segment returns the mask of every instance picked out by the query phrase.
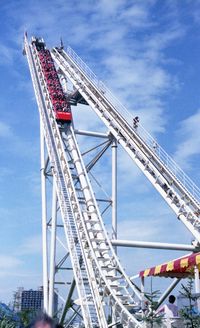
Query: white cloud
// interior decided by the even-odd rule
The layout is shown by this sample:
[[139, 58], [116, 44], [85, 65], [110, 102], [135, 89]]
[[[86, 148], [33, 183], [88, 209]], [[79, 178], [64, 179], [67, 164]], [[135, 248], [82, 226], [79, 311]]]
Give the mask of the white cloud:
[[[152, 225], [148, 225], [148, 230], [147, 228], [147, 224], [146, 220], [142, 219], [137, 219], [127, 220], [123, 217], [123, 221], [120, 222], [118, 228], [119, 233], [118, 236], [119, 239], [132, 240], [148, 240], [152, 241], [156, 240], [156, 239], [158, 235], [162, 231], [162, 227], [159, 223], [158, 225], [159, 220], [153, 219], [150, 218], [151, 224]], [[131, 213], [126, 213], [127, 216]]]
[[4, 122], [1, 122], [0, 120], [0, 137], [7, 138], [7, 137], [11, 137], [12, 135], [12, 133], [11, 126]]
[[20, 266], [22, 263], [23, 265], [23, 261], [13, 256], [8, 255], [0, 254], [0, 270], [13, 270]]
[[0, 44], [0, 51], [1, 61], [0, 65], [11, 65], [13, 62], [13, 58], [15, 54], [15, 50], [3, 44]]
[[85, 105], [79, 105], [76, 107], [72, 107], [73, 114], [73, 118], [75, 123], [75, 129], [88, 130], [90, 131], [105, 132], [106, 128], [104, 126], [101, 121], [95, 113], [89, 106]]
[[200, 120], [200, 110], [197, 111], [197, 112], [181, 122], [180, 127], [177, 134], [180, 141], [177, 148], [174, 156], [177, 162], [181, 164], [182, 168], [183, 167], [189, 168], [190, 161], [192, 160], [195, 155], [199, 155], [200, 153], [200, 136], [199, 132]]
[[136, 4], [134, 4], [129, 7], [121, 13], [120, 19], [125, 19], [127, 25], [128, 24], [131, 28], [138, 29], [136, 28], [140, 29], [149, 28], [156, 24], [151, 20], [150, 16], [149, 7], [147, 4], [147, 2], [145, 3], [139, 2]]
[[42, 252], [42, 236], [40, 234], [36, 235], [27, 237], [24, 241], [18, 248], [16, 254], [21, 255], [19, 256], [25, 255], [40, 254], [41, 256]]
[[9, 177], [10, 179], [11, 175], [13, 178], [14, 171], [12, 169], [4, 167], [0, 167], [0, 182], [1, 180], [3, 181], [4, 179]]
[[103, 13], [105, 15], [116, 15], [116, 14], [123, 6], [124, 1], [122, 0], [110, 0], [109, 2], [105, 0], [100, 0], [98, 5], [98, 9], [100, 9], [101, 13]]

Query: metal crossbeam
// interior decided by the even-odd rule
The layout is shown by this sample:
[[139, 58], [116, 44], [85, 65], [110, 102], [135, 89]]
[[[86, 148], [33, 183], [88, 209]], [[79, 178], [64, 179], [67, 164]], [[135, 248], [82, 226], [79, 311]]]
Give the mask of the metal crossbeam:
[[167, 243], [155, 242], [137, 241], [112, 239], [111, 242], [113, 246], [129, 247], [144, 248], [156, 249], [175, 250], [186, 251], [199, 252], [200, 250], [200, 249], [198, 246], [183, 244], [177, 244]]

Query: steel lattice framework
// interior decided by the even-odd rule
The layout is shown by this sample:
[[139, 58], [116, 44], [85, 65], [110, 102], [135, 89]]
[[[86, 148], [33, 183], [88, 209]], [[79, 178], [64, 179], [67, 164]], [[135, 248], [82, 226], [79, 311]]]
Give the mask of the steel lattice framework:
[[[121, 145], [135, 163], [160, 194], [182, 222], [194, 236], [197, 242], [197, 246], [177, 245], [148, 245], [159, 248], [196, 250], [200, 239], [200, 222], [199, 218], [200, 210], [200, 190], [141, 125], [111, 93], [108, 89], [94, 74], [69, 46], [65, 52], [63, 47], [52, 49], [48, 54], [43, 40], [34, 39], [29, 43], [25, 34], [25, 53], [27, 57], [40, 115], [41, 155], [42, 207], [43, 241], [43, 266], [44, 308], [49, 314], [53, 314], [53, 295], [55, 287], [55, 275], [70, 256], [74, 279], [70, 285], [68, 296], [64, 301], [64, 307], [60, 322], [70, 326], [75, 326], [77, 317], [84, 327], [110, 327], [121, 323], [123, 327], [143, 327], [142, 314], [135, 311], [144, 301], [144, 291], [135, 286], [125, 272], [116, 255], [116, 246], [120, 244], [116, 239], [117, 235], [116, 212], [117, 203], [116, 198], [116, 188], [117, 146]], [[110, 146], [112, 147], [112, 200], [108, 200], [108, 206], [112, 205], [113, 240], [109, 239], [88, 175], [91, 169]], [[108, 129], [108, 134], [80, 131], [75, 130], [72, 122], [70, 105], [79, 103], [86, 104], [91, 107]], [[89, 164], [85, 166], [76, 138], [76, 134], [82, 134], [91, 137], [97, 137], [103, 139], [99, 152]], [[55, 263], [55, 255], [58, 222], [57, 217], [59, 209], [67, 243], [60, 242], [65, 247], [65, 254], [60, 263]], [[47, 219], [46, 190], [46, 179], [48, 175], [52, 177], [53, 185], [52, 208], [52, 215], [49, 223]], [[79, 304], [73, 307], [73, 314], [66, 324], [65, 317], [67, 312], [71, 305], [71, 299], [76, 286]], [[74, 92], [67, 98], [63, 97], [65, 89], [63, 82], [67, 80], [72, 83]], [[47, 230], [49, 226], [51, 230], [50, 268], [48, 271]], [[108, 308], [112, 308], [112, 323], [108, 324], [107, 316]], [[51, 88], [54, 84], [53, 79], [57, 81], [57, 88], [52, 99]], [[45, 69], [42, 53], [47, 56]], [[178, 284], [176, 279], [171, 288]], [[135, 246], [141, 246], [135, 241]], [[53, 99], [60, 99], [57, 103]]]

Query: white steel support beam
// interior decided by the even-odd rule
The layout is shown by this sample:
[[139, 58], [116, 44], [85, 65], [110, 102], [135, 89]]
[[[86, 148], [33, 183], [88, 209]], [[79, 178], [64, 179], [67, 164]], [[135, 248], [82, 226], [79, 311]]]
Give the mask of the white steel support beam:
[[40, 137], [41, 157], [41, 188], [42, 208], [42, 235], [43, 255], [43, 285], [44, 311], [48, 312], [48, 263], [47, 244], [47, 218], [46, 197], [46, 187], [45, 166], [45, 144], [43, 128], [42, 124], [42, 120], [40, 118]]
[[49, 305], [48, 314], [51, 316], [53, 316], [54, 308], [54, 292], [55, 274], [55, 270], [56, 262], [55, 264], [56, 248], [56, 235], [57, 215], [57, 197], [56, 190], [55, 179], [53, 179], [53, 186], [52, 205], [52, 212], [51, 231], [51, 236], [50, 255], [50, 265], [49, 284]]
[[195, 252], [199, 251], [199, 248], [192, 245], [182, 244], [163, 243], [157, 242], [136, 241], [122, 240], [116, 240], [112, 239], [111, 242], [113, 246], [132, 247], [144, 248], [159, 249], [172, 250], [187, 251], [191, 251]]
[[110, 135], [109, 131], [106, 135], [106, 133], [95, 132], [91, 131], [79, 130], [74, 130], [75, 134], [80, 135], [89, 136], [108, 139], [109, 137], [109, 133]]
[[[112, 143], [112, 184], [112, 237], [114, 240], [117, 239], [117, 141], [114, 139]], [[117, 246], [114, 247], [116, 254], [117, 252]]]
[[[200, 294], [200, 285], [199, 274], [199, 270], [197, 265], [195, 265], [194, 268], [195, 285], [195, 292], [198, 294]], [[198, 296], [197, 301], [197, 306], [199, 312], [200, 309], [200, 299]]]
[[144, 298], [145, 294], [145, 284], [144, 277], [142, 277], [141, 280], [141, 287], [142, 301], [142, 316], [144, 316], [144, 300], [145, 296]]

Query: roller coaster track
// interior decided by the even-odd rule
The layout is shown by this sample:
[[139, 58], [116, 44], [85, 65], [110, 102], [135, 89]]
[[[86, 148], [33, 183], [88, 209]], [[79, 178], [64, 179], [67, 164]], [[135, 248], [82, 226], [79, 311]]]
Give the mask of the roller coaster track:
[[69, 46], [66, 51], [53, 48], [52, 55], [55, 61], [64, 74], [71, 80], [73, 84], [91, 107], [104, 123], [112, 134], [118, 141], [156, 189], [180, 219], [200, 243], [200, 189], [194, 183], [181, 169], [174, 161], [139, 123], [133, 128], [133, 117], [121, 103], [114, 97], [110, 91], [94, 74]]
[[[25, 48], [37, 101], [48, 153], [50, 160], [63, 222], [79, 298], [85, 327], [108, 327], [105, 313], [107, 305], [112, 306], [115, 322], [119, 322], [125, 327], [143, 327], [141, 319], [134, 310], [142, 300], [142, 295], [132, 283], [119, 262], [106, 231], [79, 148], [75, 135], [73, 125], [69, 123], [62, 125], [57, 122], [40, 62], [37, 50], [34, 44], [29, 44], [25, 36]], [[70, 81], [107, 127], [110, 132], [122, 146], [180, 219], [200, 243], [199, 218], [200, 208], [199, 203], [200, 191], [196, 186], [164, 151], [158, 144], [145, 130], [139, 123], [133, 128], [133, 118], [128, 112], [76, 54], [70, 47], [66, 51], [56, 48], [52, 48], [52, 58], [62, 72]], [[85, 201], [80, 203], [79, 198]]]
[[[72, 263], [84, 320], [85, 327], [107, 327], [103, 306], [102, 298], [107, 300], [108, 303], [113, 305], [113, 310], [117, 321], [121, 321], [125, 327], [142, 327], [141, 323], [127, 310], [134, 308], [141, 299], [141, 295], [133, 285], [125, 273], [114, 251], [106, 231], [90, 184], [86, 170], [81, 157], [71, 124], [65, 129], [59, 129], [52, 107], [36, 49], [26, 41], [25, 47], [32, 78], [44, 131], [46, 143], [54, 177], [56, 182], [56, 188]], [[86, 206], [81, 208], [77, 196], [72, 175], [75, 171], [81, 190], [82, 196], [85, 200]]]

